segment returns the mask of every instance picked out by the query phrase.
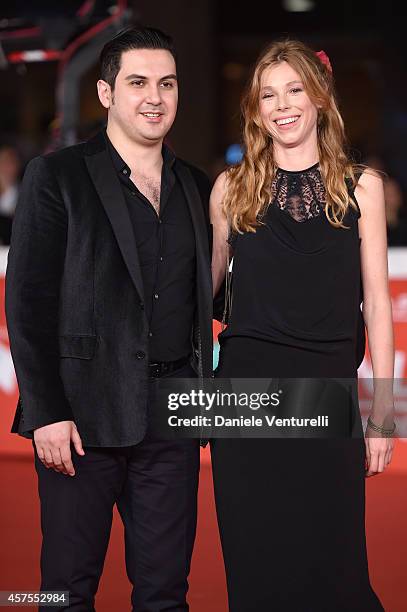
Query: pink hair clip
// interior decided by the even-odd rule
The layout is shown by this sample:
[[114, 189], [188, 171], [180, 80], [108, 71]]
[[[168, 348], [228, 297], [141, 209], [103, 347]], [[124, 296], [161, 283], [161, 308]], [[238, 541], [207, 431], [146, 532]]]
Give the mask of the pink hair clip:
[[315, 53], [320, 60], [327, 68], [330, 73], [332, 73], [333, 72], [332, 67], [328, 56], [322, 49], [321, 51], [315, 52]]

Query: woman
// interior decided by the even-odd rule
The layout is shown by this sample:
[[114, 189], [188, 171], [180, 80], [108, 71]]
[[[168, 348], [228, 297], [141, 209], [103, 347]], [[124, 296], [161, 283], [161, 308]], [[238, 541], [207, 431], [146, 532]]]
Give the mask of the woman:
[[259, 58], [242, 104], [245, 152], [242, 162], [219, 176], [214, 186], [210, 206], [214, 229], [213, 278], [215, 295], [224, 280], [229, 247], [233, 254], [233, 301], [227, 329], [220, 334], [220, 362], [216, 375], [223, 378], [290, 377], [350, 378], [355, 380], [362, 355], [363, 337], [360, 323], [361, 279], [363, 287], [363, 314], [367, 328], [376, 390], [365, 439], [358, 410], [354, 413], [348, 436], [319, 439], [215, 439], [211, 446], [217, 512], [226, 570], [230, 611], [235, 612], [370, 612], [384, 609], [369, 583], [364, 526], [364, 478], [382, 471], [391, 461], [393, 422], [391, 385], [385, 382], [393, 377], [393, 339], [390, 301], [387, 284], [386, 235], [382, 180], [368, 168], [358, 176], [344, 151], [344, 126], [336, 104], [329, 60], [321, 51], [318, 55], [298, 41], [273, 43]]

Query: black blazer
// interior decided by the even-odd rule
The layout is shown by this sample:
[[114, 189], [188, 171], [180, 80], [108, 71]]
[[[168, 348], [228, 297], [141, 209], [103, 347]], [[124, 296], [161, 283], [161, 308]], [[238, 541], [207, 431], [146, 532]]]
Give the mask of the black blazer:
[[[6, 313], [11, 348], [20, 394], [12, 431], [31, 438], [33, 429], [61, 420], [74, 420], [85, 446], [123, 446], [135, 444], [144, 438], [147, 422], [146, 408], [148, 385], [148, 327], [143, 304], [143, 287], [135, 239], [122, 189], [107, 150], [104, 135], [100, 133], [89, 141], [32, 160], [27, 167], [15, 216], [6, 279]], [[212, 376], [212, 289], [210, 268], [211, 236], [208, 209], [210, 185], [205, 173], [176, 158], [174, 170], [184, 190], [191, 214], [196, 240], [197, 310], [191, 342], [196, 371], [202, 377]]]

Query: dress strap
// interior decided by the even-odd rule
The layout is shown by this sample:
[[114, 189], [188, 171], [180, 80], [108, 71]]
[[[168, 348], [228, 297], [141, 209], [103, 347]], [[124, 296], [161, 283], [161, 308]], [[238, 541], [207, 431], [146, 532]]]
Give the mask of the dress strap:
[[360, 172], [355, 173], [355, 184], [353, 184], [352, 180], [348, 177], [345, 178], [345, 181], [350, 199], [354, 202], [357, 208], [358, 219], [359, 218], [361, 217], [361, 211], [357, 200], [355, 194], [355, 189], [361, 176], [363, 172], [359, 171]]

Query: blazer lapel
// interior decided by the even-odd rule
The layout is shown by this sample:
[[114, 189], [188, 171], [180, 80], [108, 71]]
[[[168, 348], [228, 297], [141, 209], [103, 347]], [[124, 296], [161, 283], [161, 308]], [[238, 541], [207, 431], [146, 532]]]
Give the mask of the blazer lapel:
[[102, 148], [85, 157], [87, 167], [103, 206], [110, 221], [116, 238], [124, 260], [141, 300], [144, 299], [143, 285], [137, 249], [127, 205], [122, 190], [120, 183], [113, 166], [106, 146], [102, 146]]
[[207, 225], [202, 207], [200, 194], [192, 175], [189, 169], [177, 160], [174, 169], [179, 179], [184, 191], [189, 208], [195, 233], [196, 247], [198, 266], [198, 273], [203, 295], [212, 297], [212, 289], [209, 244], [207, 229]]

